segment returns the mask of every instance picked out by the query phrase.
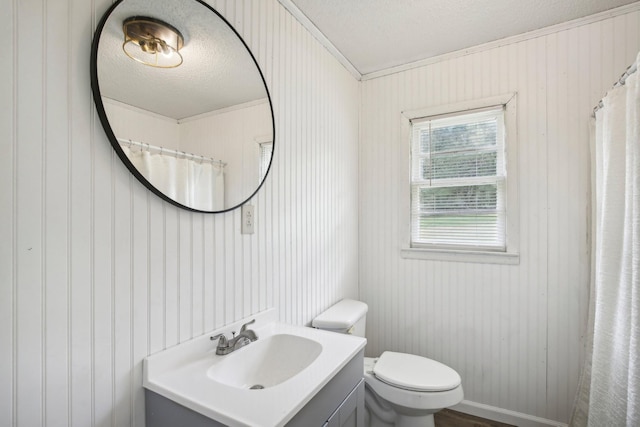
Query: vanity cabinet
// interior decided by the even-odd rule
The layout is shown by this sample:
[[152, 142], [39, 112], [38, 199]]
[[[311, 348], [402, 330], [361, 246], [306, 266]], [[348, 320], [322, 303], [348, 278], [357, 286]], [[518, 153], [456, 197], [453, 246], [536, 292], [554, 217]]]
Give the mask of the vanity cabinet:
[[364, 416], [363, 403], [365, 389], [363, 378], [358, 385], [331, 416], [323, 427], [362, 427], [364, 424]]
[[[364, 383], [363, 378], [364, 350], [360, 350], [319, 392], [286, 423], [286, 427], [308, 427], [312, 426], [325, 427], [364, 427]], [[173, 427], [178, 426], [201, 427], [216, 427], [225, 425], [192, 410], [148, 389], [145, 389], [146, 421], [146, 427]]]
[[328, 427], [364, 427], [364, 382], [363, 378], [364, 350], [362, 350], [316, 394], [310, 402], [299, 411], [287, 425], [287, 427], [307, 427], [311, 426]]

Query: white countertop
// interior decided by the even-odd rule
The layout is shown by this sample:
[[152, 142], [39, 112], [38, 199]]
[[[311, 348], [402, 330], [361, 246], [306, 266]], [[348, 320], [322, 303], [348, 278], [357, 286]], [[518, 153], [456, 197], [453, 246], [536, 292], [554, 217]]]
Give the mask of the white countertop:
[[[301, 409], [361, 350], [365, 347], [366, 339], [347, 335], [329, 332], [302, 326], [295, 326], [275, 321], [276, 315], [275, 310], [270, 309], [153, 355], [143, 361], [143, 386], [154, 392], [216, 421], [232, 426], [283, 426]], [[230, 337], [230, 331], [238, 331], [241, 325], [254, 318], [257, 322], [251, 326], [260, 339], [277, 334], [297, 335], [318, 342], [322, 347], [321, 353], [309, 366], [293, 377], [279, 384], [259, 390], [242, 389], [226, 385], [209, 378], [206, 371], [219, 359], [234, 355], [219, 356], [215, 354], [216, 341], [210, 341], [210, 336], [225, 332]], [[236, 351], [251, 351], [252, 343]]]

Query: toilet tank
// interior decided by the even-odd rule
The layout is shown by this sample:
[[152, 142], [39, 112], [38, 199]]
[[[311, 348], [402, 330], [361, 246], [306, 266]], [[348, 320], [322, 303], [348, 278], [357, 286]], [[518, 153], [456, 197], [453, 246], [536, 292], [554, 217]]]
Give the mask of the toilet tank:
[[335, 332], [351, 334], [361, 337], [365, 337], [366, 315], [368, 308], [367, 304], [363, 302], [349, 299], [344, 299], [335, 304], [315, 318], [312, 322], [312, 326], [316, 328]]

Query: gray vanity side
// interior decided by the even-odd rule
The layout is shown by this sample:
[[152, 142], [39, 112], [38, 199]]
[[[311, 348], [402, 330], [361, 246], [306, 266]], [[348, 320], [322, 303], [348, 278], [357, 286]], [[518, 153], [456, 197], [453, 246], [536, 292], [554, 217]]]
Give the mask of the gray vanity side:
[[[287, 425], [287, 427], [303, 427], [324, 426], [330, 418], [335, 419], [335, 413], [349, 412], [350, 425], [355, 420], [355, 426], [364, 427], [364, 388], [362, 383], [364, 350], [362, 350], [354, 357], [313, 397], [311, 401], [298, 412]], [[225, 425], [196, 412], [150, 390], [145, 389], [145, 411], [147, 427], [173, 427], [178, 426], [201, 427], [217, 427]]]
[[[337, 373], [324, 388], [320, 390], [308, 404], [299, 411], [289, 423], [287, 423], [287, 427], [298, 427], [323, 426], [349, 396], [359, 385], [363, 378], [364, 354], [364, 350], [361, 350], [350, 362]], [[359, 426], [364, 426], [364, 393], [360, 393], [361, 400], [357, 412], [357, 419], [362, 419], [362, 423], [356, 424]]]
[[145, 407], [146, 427], [174, 427], [178, 426], [201, 427], [224, 427], [225, 425], [181, 405], [173, 401], [150, 390], [145, 389]]
[[335, 411], [323, 427], [362, 427], [366, 424], [365, 419], [366, 415], [365, 410], [365, 386], [364, 379], [362, 379], [358, 385]]

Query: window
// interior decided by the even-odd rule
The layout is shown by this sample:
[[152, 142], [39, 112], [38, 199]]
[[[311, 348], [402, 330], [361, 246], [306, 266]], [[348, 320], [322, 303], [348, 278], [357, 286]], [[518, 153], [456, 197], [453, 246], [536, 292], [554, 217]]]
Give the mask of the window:
[[424, 245], [505, 251], [505, 180], [503, 107], [483, 111], [447, 116], [440, 116], [412, 121], [412, 155], [411, 212], [412, 220], [411, 245], [415, 247]]
[[260, 170], [259, 169], [260, 183], [264, 179], [270, 165], [272, 154], [273, 142], [264, 142], [259, 144], [260, 150], [259, 164]]
[[[517, 263], [517, 195], [515, 183], [515, 106], [511, 96], [495, 98], [453, 106], [406, 113], [408, 137], [411, 141], [410, 176], [408, 201], [410, 221], [408, 232], [409, 248], [403, 250], [403, 257], [494, 262], [494, 257], [511, 258], [495, 261], [502, 263]], [[469, 254], [481, 254], [475, 258], [468, 258]]]

